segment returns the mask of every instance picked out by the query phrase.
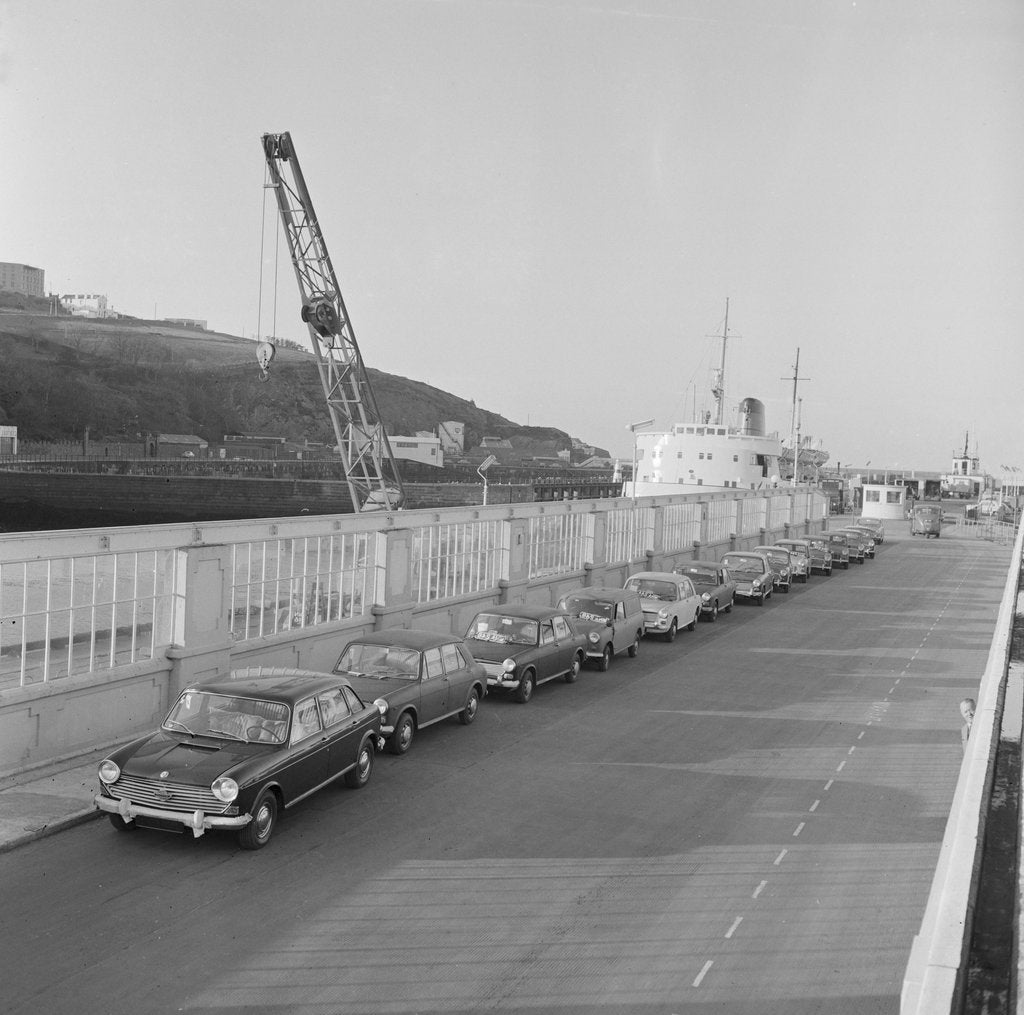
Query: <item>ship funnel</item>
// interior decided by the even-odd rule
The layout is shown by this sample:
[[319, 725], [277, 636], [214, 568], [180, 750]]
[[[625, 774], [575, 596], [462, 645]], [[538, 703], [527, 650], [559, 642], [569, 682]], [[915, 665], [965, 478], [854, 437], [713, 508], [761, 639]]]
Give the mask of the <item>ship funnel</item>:
[[747, 397], [742, 400], [739, 407], [739, 421], [741, 434], [749, 436], [765, 436], [765, 406], [758, 398]]

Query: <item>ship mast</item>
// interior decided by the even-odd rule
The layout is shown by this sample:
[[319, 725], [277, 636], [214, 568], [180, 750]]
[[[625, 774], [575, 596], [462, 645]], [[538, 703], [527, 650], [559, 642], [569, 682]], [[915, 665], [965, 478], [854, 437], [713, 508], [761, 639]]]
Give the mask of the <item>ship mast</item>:
[[712, 393], [717, 405], [715, 423], [719, 427], [723, 424], [724, 408], [726, 349], [728, 337], [728, 325], [729, 299], [726, 298], [725, 318], [722, 336], [721, 363], [717, 373], [716, 381], [712, 389]]

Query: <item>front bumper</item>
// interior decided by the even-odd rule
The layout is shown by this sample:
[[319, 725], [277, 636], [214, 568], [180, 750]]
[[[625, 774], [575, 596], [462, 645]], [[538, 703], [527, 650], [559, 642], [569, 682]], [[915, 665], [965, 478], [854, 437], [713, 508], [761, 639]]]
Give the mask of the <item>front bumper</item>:
[[245, 827], [252, 819], [250, 814], [232, 816], [216, 815], [209, 815], [200, 810], [184, 812], [135, 804], [125, 798], [117, 799], [100, 794], [93, 798], [97, 809], [110, 814], [117, 814], [126, 822], [134, 821], [137, 817], [150, 818], [173, 824], [179, 824], [193, 831], [194, 837], [198, 838], [210, 829], [237, 830]]
[[754, 590], [749, 584], [747, 587], [738, 586], [735, 595], [747, 598], [759, 598], [767, 592], [767, 586], [762, 586]]

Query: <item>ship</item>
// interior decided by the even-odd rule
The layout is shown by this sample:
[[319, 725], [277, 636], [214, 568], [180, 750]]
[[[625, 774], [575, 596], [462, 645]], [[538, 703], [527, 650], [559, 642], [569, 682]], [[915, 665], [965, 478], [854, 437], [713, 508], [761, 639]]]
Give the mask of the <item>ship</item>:
[[794, 377], [794, 432], [787, 448], [777, 431], [767, 432], [764, 403], [753, 396], [740, 399], [736, 421], [727, 421], [725, 409], [726, 396], [725, 381], [729, 305], [727, 299], [721, 351], [721, 363], [715, 372], [711, 390], [715, 407], [690, 422], [674, 424], [669, 430], [640, 430], [646, 424], [634, 424], [626, 428], [634, 431], [634, 483], [624, 483], [624, 495], [639, 496], [700, 491], [763, 490], [776, 487], [793, 476], [793, 447], [797, 447], [797, 482], [813, 480], [830, 455], [810, 438], [801, 439], [797, 419], [796, 382], [798, 378], [799, 350]]

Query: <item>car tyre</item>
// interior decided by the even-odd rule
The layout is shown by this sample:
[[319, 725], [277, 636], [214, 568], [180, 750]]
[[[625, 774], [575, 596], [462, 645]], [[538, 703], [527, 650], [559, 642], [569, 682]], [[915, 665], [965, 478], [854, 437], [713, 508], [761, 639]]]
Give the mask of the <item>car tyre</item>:
[[708, 622], [713, 623], [718, 619], [719, 607], [717, 600], [712, 605], [712, 610], [708, 613], [704, 614]]
[[701, 614], [701, 610], [699, 606], [698, 606], [695, 612], [693, 619], [687, 626], [687, 630], [692, 631], [696, 630], [697, 625]]
[[757, 605], [760, 607], [764, 607], [768, 594], [766, 591], [762, 591], [761, 595], [757, 598]]
[[403, 712], [397, 721], [393, 732], [388, 740], [388, 751], [397, 756], [404, 755], [410, 749], [415, 733], [415, 722], [410, 712]]
[[355, 766], [347, 771], [343, 777], [346, 787], [353, 789], [360, 789], [369, 782], [372, 772], [374, 761], [374, 749], [372, 741], [368, 737], [360, 747]]
[[515, 693], [515, 698], [517, 702], [524, 704], [528, 702], [532, 698], [535, 686], [535, 679], [532, 671], [528, 671], [523, 677]]
[[734, 605], [735, 601], [734, 597], [732, 597], [729, 602], [724, 608], [724, 613], [731, 613]]
[[277, 797], [273, 790], [265, 789], [258, 797], [252, 811], [252, 819], [238, 834], [238, 842], [242, 849], [251, 850], [261, 849], [269, 842], [277, 823], [279, 808]]
[[571, 669], [565, 674], [563, 679], [567, 683], [572, 683], [577, 680], [582, 669], [583, 663], [583, 654], [577, 653], [574, 657], [572, 662]]
[[611, 664], [613, 653], [613, 649], [611, 643], [606, 644], [599, 660], [597, 660], [597, 669], [602, 672], [607, 672]]
[[677, 632], [677, 623], [674, 617], [669, 629], [664, 635], [664, 640], [670, 643], [675, 640]]
[[470, 691], [464, 707], [458, 714], [459, 722], [463, 725], [468, 725], [473, 722], [479, 709], [480, 697], [479, 692], [475, 686]]
[[641, 635], [638, 633], [635, 637], [633, 642], [627, 651], [630, 658], [636, 658], [638, 654], [641, 639]]

